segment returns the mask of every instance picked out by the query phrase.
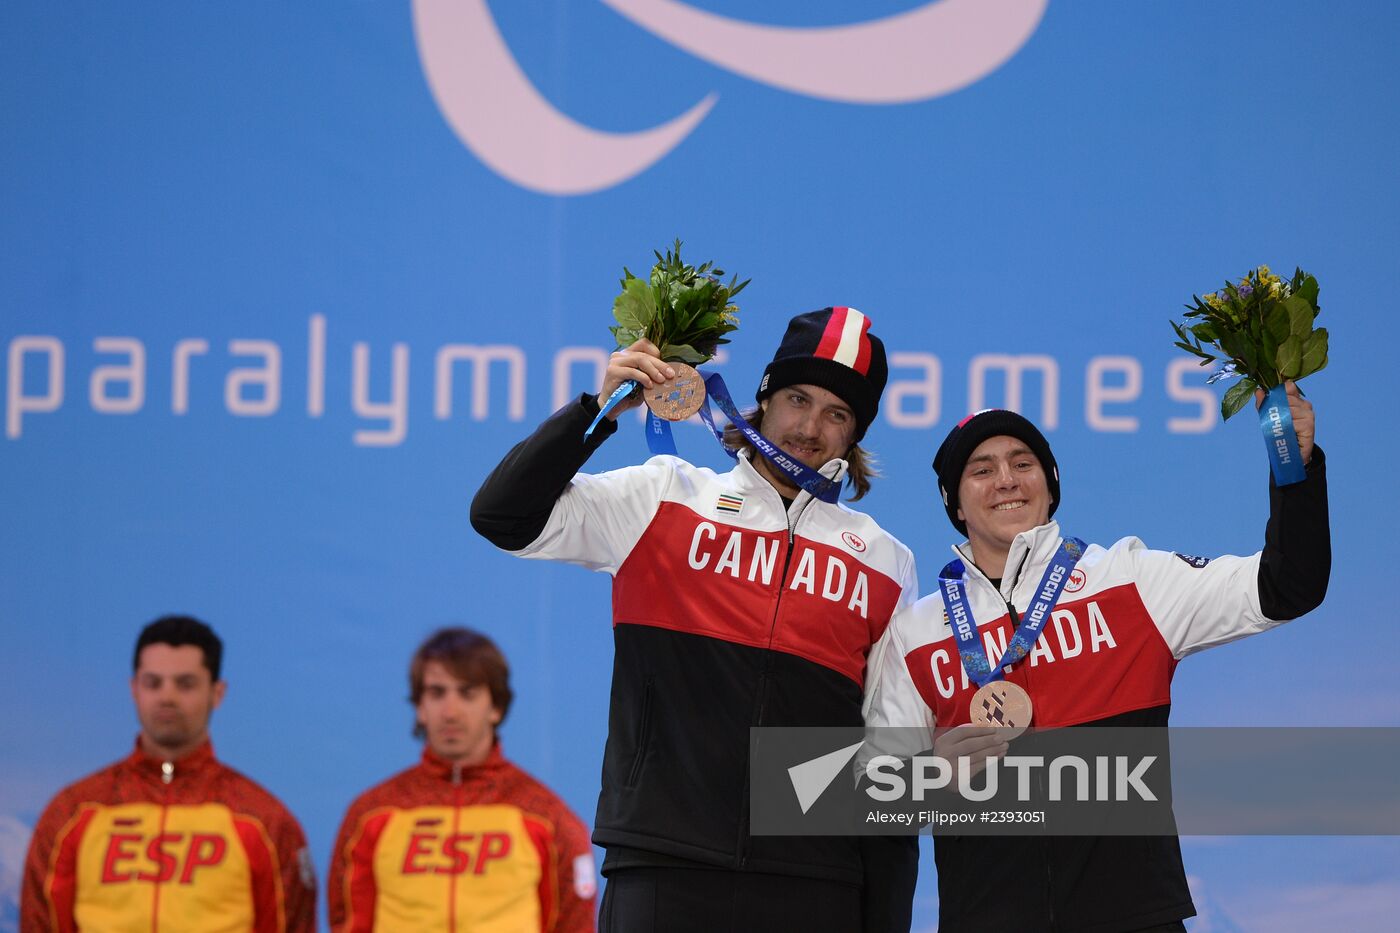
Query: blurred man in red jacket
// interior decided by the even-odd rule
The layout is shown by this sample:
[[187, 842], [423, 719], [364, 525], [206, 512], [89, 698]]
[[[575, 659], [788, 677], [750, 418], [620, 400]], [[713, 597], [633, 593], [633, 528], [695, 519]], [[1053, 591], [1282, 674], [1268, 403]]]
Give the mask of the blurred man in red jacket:
[[512, 700], [505, 659], [489, 638], [464, 628], [446, 628], [432, 635], [415, 653], [409, 669], [410, 695], [417, 714], [415, 734], [426, 740], [421, 762], [362, 794], [346, 812], [334, 850], [328, 891], [330, 922], [334, 931], [431, 931], [476, 930], [503, 933], [588, 933], [594, 929], [595, 870], [587, 828], [550, 790], [504, 758], [496, 733]]
[[32, 836], [23, 881], [20, 926], [23, 932], [84, 930], [121, 931], [314, 931], [315, 879], [301, 827], [281, 803], [259, 785], [215, 759], [208, 735], [209, 718], [225, 696], [226, 684], [220, 677], [222, 642], [208, 626], [193, 617], [167, 616], [154, 621], [141, 632], [135, 650], [131, 689], [142, 731], [130, 756], [62, 790], [46, 807]]

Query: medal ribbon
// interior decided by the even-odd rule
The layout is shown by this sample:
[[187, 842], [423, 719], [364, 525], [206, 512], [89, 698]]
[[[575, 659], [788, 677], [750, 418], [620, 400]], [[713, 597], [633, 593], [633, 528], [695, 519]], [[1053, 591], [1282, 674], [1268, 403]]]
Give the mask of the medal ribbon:
[[954, 559], [940, 571], [939, 582], [963, 665], [970, 679], [979, 687], [1004, 677], [1003, 667], [1021, 660], [1031, 651], [1085, 548], [1085, 543], [1078, 538], [1065, 537], [1052, 558], [1038, 586], [1031, 604], [1008, 644], [1005, 652], [995, 665], [990, 664], [983, 642], [978, 638], [978, 628], [967, 600], [963, 582], [966, 570], [961, 559]]
[[[828, 503], [837, 503], [840, 493], [840, 482], [826, 477], [814, 469], [789, 456], [747, 423], [738, 410], [721, 376], [717, 373], [703, 375], [707, 392], [705, 401], [698, 413], [702, 420], [718, 440], [722, 441], [722, 430], [716, 426], [710, 407], [712, 401], [728, 419], [772, 465], [796, 486], [808, 492], [815, 498]], [[669, 423], [648, 410], [646, 433], [649, 450], [656, 455], [678, 455]], [[636, 388], [637, 382], [629, 380], [618, 387], [600, 407], [600, 412], [584, 434], [586, 439], [601, 420]], [[736, 453], [724, 448], [731, 458], [736, 458]]]
[[1284, 385], [1280, 384], [1270, 390], [1259, 412], [1260, 424], [1276, 485], [1283, 486], [1301, 482], [1306, 478], [1306, 472], [1302, 459]]
[[587, 440], [605, 416], [632, 393], [640, 385], [634, 380], [626, 380], [600, 405], [600, 410], [584, 433], [584, 439]]

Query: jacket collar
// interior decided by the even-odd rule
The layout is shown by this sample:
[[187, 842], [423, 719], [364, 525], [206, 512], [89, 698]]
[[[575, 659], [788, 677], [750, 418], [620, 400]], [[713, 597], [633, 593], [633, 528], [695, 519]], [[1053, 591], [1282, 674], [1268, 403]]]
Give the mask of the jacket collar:
[[[761, 473], [753, 466], [752, 457], [762, 455], [750, 448], [745, 448], [738, 451], [736, 468], [733, 472], [738, 478], [742, 489], [767, 489], [781, 496], [776, 487]], [[832, 458], [817, 471], [824, 477], [839, 482], [843, 480], [849, 465], [846, 460], [839, 458]], [[793, 503], [802, 503], [811, 498], [811, 494], [799, 488]]]
[[435, 777], [448, 781], [467, 780], [477, 776], [488, 776], [502, 768], [506, 763], [501, 750], [499, 737], [494, 743], [486, 759], [475, 765], [461, 766], [442, 758], [434, 753], [428, 745], [424, 744], [421, 760], [421, 767]]
[[175, 779], [204, 771], [218, 765], [209, 738], [186, 755], [173, 759], [163, 756], [153, 756], [144, 751], [138, 734], [132, 753], [127, 757], [127, 764], [143, 776], [158, 780], [169, 778], [165, 783], [169, 783]]
[[[1029, 585], [1034, 586], [1040, 581], [1035, 572], [1047, 565], [1057, 550], [1061, 540], [1060, 527], [1056, 521], [1052, 520], [1045, 524], [1018, 534], [1010, 547], [999, 593], [1003, 599], [1011, 599], [1016, 589], [1022, 586], [1027, 578], [1034, 578]], [[973, 562], [970, 541], [952, 547], [955, 555], [964, 562], [968, 577], [979, 585], [994, 589], [988, 577]]]

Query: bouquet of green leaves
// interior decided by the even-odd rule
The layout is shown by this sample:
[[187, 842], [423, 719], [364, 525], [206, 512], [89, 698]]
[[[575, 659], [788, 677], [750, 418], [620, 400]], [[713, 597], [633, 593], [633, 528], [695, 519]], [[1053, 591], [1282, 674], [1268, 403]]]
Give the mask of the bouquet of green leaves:
[[738, 309], [732, 300], [750, 281], [738, 282], [736, 275], [726, 285], [722, 278], [725, 273], [712, 262], [706, 262], [697, 267], [686, 264], [681, 257], [681, 241], [676, 239], [673, 250], [654, 251], [657, 260], [647, 281], [636, 277], [625, 266], [619, 294], [613, 303], [613, 314], [618, 323], [611, 331], [621, 349], [644, 337], [658, 347], [662, 359], [696, 365], [711, 360], [719, 346], [728, 342], [725, 335], [738, 328]]
[[1328, 336], [1326, 328], [1314, 328], [1313, 322], [1319, 312], [1317, 279], [1297, 268], [1290, 282], [1282, 280], [1263, 265], [1247, 273], [1238, 283], [1226, 282], [1222, 289], [1202, 297], [1194, 296], [1182, 323], [1170, 322], [1178, 338], [1175, 345], [1201, 358], [1202, 367], [1223, 361], [1224, 365], [1206, 381], [1212, 383], [1237, 375], [1241, 380], [1225, 394], [1221, 407], [1222, 418], [1227, 420], [1244, 406], [1258, 387], [1267, 391], [1287, 380], [1298, 380], [1327, 366]]
[[[695, 413], [705, 402], [704, 379], [691, 367], [711, 360], [719, 346], [728, 342], [726, 335], [738, 328], [738, 308], [732, 300], [749, 282], [731, 278], [727, 285], [723, 280], [724, 272], [709, 261], [697, 267], [686, 264], [681, 257], [681, 241], [677, 238], [671, 251], [654, 253], [657, 260], [647, 281], [634, 276], [625, 266], [622, 289], [614, 301], [613, 314], [618, 323], [610, 329], [620, 350], [645, 337], [656, 346], [662, 359], [674, 365], [675, 376], [666, 382], [651, 386], [644, 398], [652, 413], [667, 420], [681, 420]], [[606, 400], [600, 400], [600, 412], [584, 434], [587, 439], [605, 416], [640, 388], [636, 381], [629, 380], [621, 384]]]

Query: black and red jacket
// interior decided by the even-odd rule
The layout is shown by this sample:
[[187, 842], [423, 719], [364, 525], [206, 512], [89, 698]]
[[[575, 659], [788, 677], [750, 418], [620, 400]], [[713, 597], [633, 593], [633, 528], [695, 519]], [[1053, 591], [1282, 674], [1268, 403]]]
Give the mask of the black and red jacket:
[[[617, 428], [606, 420], [588, 443], [582, 439], [597, 404], [588, 395], [564, 407], [510, 453], [487, 479], [472, 505], [472, 525], [493, 543], [519, 556], [568, 562], [612, 574], [615, 653], [608, 736], [593, 840], [610, 850], [604, 871], [629, 864], [665, 864], [668, 858], [733, 870], [779, 873], [858, 884], [867, 868], [858, 838], [751, 837], [748, 808], [748, 730], [754, 726], [860, 726], [867, 656], [898, 607], [911, 605], [918, 591], [912, 554], [866, 515], [800, 493], [790, 506], [743, 456], [728, 474], [700, 468], [674, 457], [655, 457], [643, 464], [597, 475], [576, 474], [593, 450]], [[846, 462], [834, 459], [822, 472], [839, 475]]]

